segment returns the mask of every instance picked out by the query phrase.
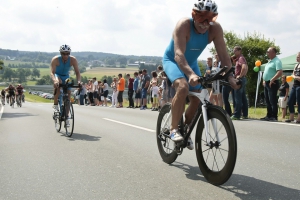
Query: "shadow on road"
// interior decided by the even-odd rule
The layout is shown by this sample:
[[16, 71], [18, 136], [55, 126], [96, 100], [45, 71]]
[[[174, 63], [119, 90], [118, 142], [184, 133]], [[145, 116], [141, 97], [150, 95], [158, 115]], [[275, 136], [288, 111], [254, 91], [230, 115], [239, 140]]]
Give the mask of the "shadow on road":
[[[71, 141], [83, 140], [84, 141], [99, 141], [101, 137], [97, 136], [93, 136], [85, 134], [75, 133], [73, 133], [72, 137], [68, 138]], [[65, 136], [64, 134], [61, 136]]]
[[[237, 197], [244, 200], [257, 199], [270, 199], [274, 200], [291, 199], [300, 199], [300, 190], [289, 188], [285, 186], [280, 185], [265, 181], [257, 179], [253, 177], [245, 176], [246, 175], [233, 174], [229, 180], [226, 183], [218, 187], [233, 193]], [[186, 176], [187, 178], [195, 181], [200, 180], [206, 182], [207, 181], [202, 174], [198, 166], [192, 166], [178, 162], [174, 162], [174, 163], [170, 165], [179, 168], [186, 172]], [[295, 182], [295, 187], [297, 184]]]
[[2, 119], [14, 118], [21, 117], [36, 116], [38, 115], [34, 115], [30, 113], [3, 113], [2, 115]]

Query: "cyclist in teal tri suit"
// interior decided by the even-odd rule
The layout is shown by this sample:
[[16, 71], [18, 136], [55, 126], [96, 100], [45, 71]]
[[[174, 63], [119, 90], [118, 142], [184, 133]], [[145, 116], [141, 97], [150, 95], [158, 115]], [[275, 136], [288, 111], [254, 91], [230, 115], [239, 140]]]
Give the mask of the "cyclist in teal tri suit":
[[[61, 46], [59, 50], [61, 55], [53, 57], [52, 61], [51, 62], [51, 71], [50, 75], [52, 80], [53, 80], [54, 88], [56, 91], [54, 98], [54, 105], [53, 107], [55, 111], [58, 111], [58, 99], [60, 92], [59, 87], [59, 83], [65, 83], [65, 80], [70, 77], [69, 74], [71, 67], [73, 67], [75, 72], [78, 83], [79, 86], [81, 82], [81, 77], [78, 65], [77, 59], [73, 56], [70, 55], [71, 51], [71, 50], [70, 46], [65, 44]], [[71, 88], [69, 88], [68, 95], [69, 99], [71, 95]]]
[[[183, 138], [178, 130], [178, 124], [185, 110], [185, 102], [189, 91], [197, 92], [201, 92], [201, 87], [198, 82], [199, 77], [201, 74], [198, 65], [198, 58], [207, 45], [213, 41], [217, 52], [223, 66], [227, 66], [229, 71], [231, 64], [230, 58], [227, 52], [221, 25], [216, 21], [218, 14], [216, 3], [210, 0], [199, 0], [194, 5], [192, 9], [192, 18], [184, 18], [179, 20], [173, 32], [173, 36], [170, 43], [165, 52], [163, 58], [163, 65], [166, 75], [173, 84], [176, 90], [176, 93], [172, 101], [172, 117], [170, 138], [176, 142], [183, 140]], [[185, 123], [189, 125], [199, 104], [199, 99], [196, 97], [189, 97], [190, 103], [185, 113]], [[237, 81], [231, 73], [228, 79], [232, 87], [237, 89], [239, 87], [236, 83]], [[194, 148], [192, 140], [189, 137], [187, 149], [192, 149]]]

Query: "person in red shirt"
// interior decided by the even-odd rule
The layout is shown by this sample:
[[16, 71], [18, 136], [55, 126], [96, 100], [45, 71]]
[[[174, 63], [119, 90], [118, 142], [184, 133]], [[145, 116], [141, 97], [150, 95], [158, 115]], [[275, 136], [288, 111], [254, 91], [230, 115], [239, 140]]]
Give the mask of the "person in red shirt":
[[126, 74], [126, 76], [128, 80], [128, 94], [129, 106], [126, 108], [134, 108], [133, 93], [134, 95], [133, 85], [134, 79], [130, 77], [130, 74]]

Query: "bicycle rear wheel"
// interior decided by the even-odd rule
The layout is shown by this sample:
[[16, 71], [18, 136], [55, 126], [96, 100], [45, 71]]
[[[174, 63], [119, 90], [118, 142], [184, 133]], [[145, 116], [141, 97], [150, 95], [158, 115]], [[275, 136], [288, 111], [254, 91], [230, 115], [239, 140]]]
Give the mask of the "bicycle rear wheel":
[[159, 152], [163, 161], [169, 164], [173, 163], [177, 158], [178, 156], [177, 152], [173, 149], [175, 149], [175, 144], [168, 136], [170, 132], [171, 120], [172, 119], [170, 110], [171, 110], [171, 105], [170, 103], [166, 103], [161, 109], [159, 113], [159, 115], [157, 121], [156, 136]]
[[70, 101], [66, 101], [64, 107], [66, 108], [64, 108], [65, 110], [64, 125], [66, 133], [66, 136], [71, 137], [73, 133], [74, 125], [74, 112], [73, 107]]
[[222, 108], [215, 106], [208, 106], [207, 113], [208, 117], [207, 121], [208, 127], [207, 126], [208, 132], [207, 137], [206, 134], [202, 115], [199, 121], [196, 132], [196, 137], [195, 141], [196, 145], [196, 154], [199, 167], [203, 175], [207, 180], [210, 183], [214, 185], [220, 185], [226, 182], [231, 176], [235, 166], [237, 154], [237, 144], [235, 130], [231, 120]]

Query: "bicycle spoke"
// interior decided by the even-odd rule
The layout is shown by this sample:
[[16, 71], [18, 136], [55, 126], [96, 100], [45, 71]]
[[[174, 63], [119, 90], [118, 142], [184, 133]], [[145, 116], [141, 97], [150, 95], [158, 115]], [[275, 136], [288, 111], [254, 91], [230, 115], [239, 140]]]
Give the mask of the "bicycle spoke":
[[215, 154], [212, 150], [214, 157], [214, 161], [216, 164], [216, 166], [219, 172], [219, 169], [216, 158], [216, 154], [217, 150], [216, 149]]
[[219, 150], [220, 154], [224, 163], [225, 166], [226, 163], [221, 151], [220, 152], [220, 148]]

